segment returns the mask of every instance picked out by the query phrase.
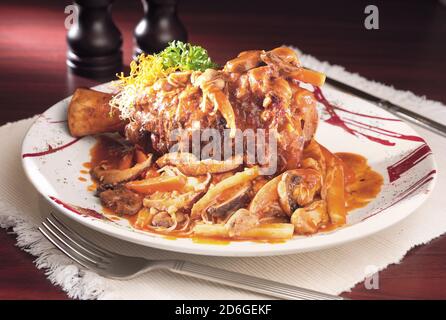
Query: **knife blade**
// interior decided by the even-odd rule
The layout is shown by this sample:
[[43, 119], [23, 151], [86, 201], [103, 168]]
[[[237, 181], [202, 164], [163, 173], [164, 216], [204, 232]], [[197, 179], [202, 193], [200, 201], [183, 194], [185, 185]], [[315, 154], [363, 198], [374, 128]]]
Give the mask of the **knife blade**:
[[334, 79], [327, 77], [326, 79], [326, 83], [343, 91], [371, 102], [391, 113], [401, 118], [424, 128], [430, 131], [440, 135], [446, 138], [446, 126], [436, 121], [421, 115], [384, 99], [382, 99], [364, 91], [353, 87], [349, 85]]

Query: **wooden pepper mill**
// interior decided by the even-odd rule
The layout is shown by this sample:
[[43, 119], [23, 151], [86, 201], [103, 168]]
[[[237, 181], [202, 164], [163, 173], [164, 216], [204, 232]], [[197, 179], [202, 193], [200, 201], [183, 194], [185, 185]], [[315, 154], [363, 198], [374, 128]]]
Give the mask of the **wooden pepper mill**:
[[78, 8], [78, 18], [68, 31], [67, 38], [68, 45], [67, 60], [68, 67], [75, 73], [79, 75], [96, 78], [103, 78], [112, 77], [118, 72], [122, 70], [122, 53], [121, 49], [122, 41], [121, 33], [115, 25], [111, 16], [111, 7], [113, 0], [75, 0], [74, 3]]
[[177, 0], [142, 0], [144, 11], [144, 16], [137, 25], [134, 32], [135, 49], [134, 50], [134, 58], [138, 55], [143, 52], [151, 54], [163, 50], [168, 44], [169, 41], [178, 40], [185, 42], [187, 41], [187, 31], [177, 15]]

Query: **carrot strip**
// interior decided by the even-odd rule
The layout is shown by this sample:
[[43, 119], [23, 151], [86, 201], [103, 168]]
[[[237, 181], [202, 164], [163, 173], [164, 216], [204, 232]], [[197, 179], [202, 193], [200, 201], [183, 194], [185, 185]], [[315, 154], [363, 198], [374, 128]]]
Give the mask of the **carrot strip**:
[[326, 77], [325, 74], [312, 70], [301, 68], [296, 71], [290, 72], [289, 77], [293, 79], [311, 84], [318, 87], [322, 86], [325, 82]]
[[162, 176], [158, 177], [142, 180], [131, 181], [125, 184], [127, 188], [136, 192], [146, 194], [150, 194], [157, 191], [166, 192], [176, 190], [181, 190], [186, 183], [186, 178], [182, 176]]

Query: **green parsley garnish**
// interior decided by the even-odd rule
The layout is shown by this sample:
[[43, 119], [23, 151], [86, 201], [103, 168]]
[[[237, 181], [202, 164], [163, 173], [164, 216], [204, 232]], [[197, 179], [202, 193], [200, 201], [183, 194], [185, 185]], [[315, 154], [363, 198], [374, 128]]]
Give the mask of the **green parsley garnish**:
[[118, 93], [113, 96], [110, 102], [110, 106], [119, 110], [122, 118], [129, 119], [133, 113], [134, 104], [139, 93], [145, 88], [154, 84], [157, 80], [165, 78], [170, 74], [177, 71], [204, 71], [209, 68], [216, 68], [217, 64], [213, 63], [204, 48], [179, 41], [172, 41], [167, 48], [157, 54], [140, 54], [135, 61], [130, 62], [130, 73], [127, 77], [122, 73], [118, 75], [119, 80], [118, 85], [119, 89]]
[[208, 55], [207, 50], [199, 46], [192, 45], [189, 43], [184, 43], [180, 41], [172, 41], [167, 48], [162, 51], [159, 55], [162, 59], [164, 69], [174, 68], [180, 71], [186, 71], [190, 70], [197, 71], [204, 71], [210, 68], [216, 68], [218, 65], [211, 61], [210, 57]]

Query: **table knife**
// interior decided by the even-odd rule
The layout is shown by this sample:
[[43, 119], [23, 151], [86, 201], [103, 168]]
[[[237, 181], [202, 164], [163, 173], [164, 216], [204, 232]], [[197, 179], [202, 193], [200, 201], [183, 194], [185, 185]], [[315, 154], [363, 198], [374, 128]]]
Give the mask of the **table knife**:
[[421, 115], [389, 101], [378, 97], [359, 89], [334, 79], [327, 77], [326, 79], [326, 83], [343, 91], [371, 102], [393, 114], [401, 118], [424, 128], [430, 131], [440, 135], [446, 138], [446, 126], [438, 122]]

